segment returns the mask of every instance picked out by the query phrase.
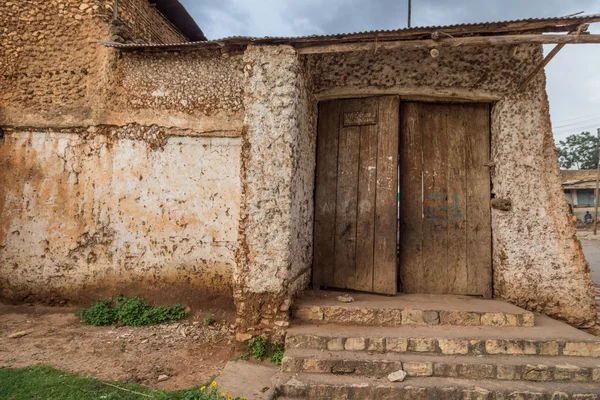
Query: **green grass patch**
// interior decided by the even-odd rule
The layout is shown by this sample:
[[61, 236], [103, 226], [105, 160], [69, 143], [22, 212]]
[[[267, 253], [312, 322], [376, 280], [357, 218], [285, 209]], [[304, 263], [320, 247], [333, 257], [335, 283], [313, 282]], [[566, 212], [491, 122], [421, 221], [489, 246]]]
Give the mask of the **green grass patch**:
[[216, 384], [209, 383], [189, 390], [173, 391], [165, 391], [152, 389], [129, 383], [104, 381], [93, 378], [89, 378], [55, 369], [47, 366], [38, 366], [16, 369], [0, 368], [0, 400], [28, 400], [32, 399], [47, 400], [83, 400], [92, 399], [115, 400], [137, 400], [144, 399], [167, 400], [214, 400], [218, 399], [245, 400], [242, 398], [230, 398], [229, 393], [220, 389]]
[[278, 365], [280, 365], [283, 358], [285, 349], [282, 344], [273, 343], [269, 338], [266, 339], [257, 335], [248, 342], [249, 351], [257, 360], [261, 361], [267, 358], [272, 362]]
[[147, 301], [137, 296], [129, 297], [119, 296], [113, 301], [109, 299], [100, 300], [92, 304], [89, 308], [81, 309], [77, 313], [83, 323], [98, 326], [110, 325], [125, 326], [143, 326], [184, 319], [187, 315], [182, 305], [151, 307]]

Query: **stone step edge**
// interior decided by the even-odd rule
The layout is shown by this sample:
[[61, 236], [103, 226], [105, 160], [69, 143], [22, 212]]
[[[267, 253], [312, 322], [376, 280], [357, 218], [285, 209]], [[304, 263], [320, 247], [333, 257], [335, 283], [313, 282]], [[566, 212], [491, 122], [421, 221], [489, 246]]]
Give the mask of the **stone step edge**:
[[485, 339], [409, 337], [354, 337], [318, 335], [288, 332], [286, 339], [286, 348], [295, 349], [339, 351], [371, 351], [381, 353], [404, 353], [408, 352], [441, 354], [448, 355], [533, 355], [558, 356], [600, 357], [600, 341], [589, 342], [585, 341], [550, 340], [518, 339]]
[[[436, 377], [481, 380], [519, 380], [533, 382], [600, 382], [600, 363], [594, 366], [581, 366], [565, 364], [564, 359], [552, 364], [552, 357], [543, 357], [536, 363], [535, 357], [512, 358], [508, 361], [504, 360], [500, 361], [487, 358], [476, 358], [465, 356], [432, 356], [426, 357], [418, 356], [396, 356], [392, 359], [378, 359], [374, 357], [358, 357], [353, 353], [330, 356], [325, 352], [318, 354], [312, 352], [290, 351], [283, 357], [281, 370], [286, 373], [300, 373], [341, 374], [378, 377], [383, 378], [395, 371], [402, 369], [411, 377]], [[522, 361], [519, 363], [513, 363], [509, 361]]]
[[305, 377], [301, 374], [290, 378], [278, 387], [277, 394], [290, 399], [312, 399], [339, 398], [363, 399], [371, 398], [380, 400], [413, 399], [433, 399], [456, 400], [462, 399], [483, 400], [505, 400], [509, 399], [538, 400], [595, 400], [600, 399], [597, 388], [594, 384], [578, 384], [576, 388], [564, 388], [561, 383], [552, 382], [541, 387], [516, 388], [515, 381], [502, 381], [502, 388], [496, 387], [489, 381], [459, 381], [449, 378], [441, 378], [433, 384], [427, 383], [427, 378], [419, 378], [411, 377], [401, 383], [393, 383], [382, 380], [378, 381], [369, 378], [352, 380], [352, 382], [339, 382], [336, 376], [327, 376], [327, 380], [323, 382], [308, 380], [304, 381]]
[[510, 327], [533, 327], [535, 318], [534, 313], [524, 310], [520, 313], [463, 311], [441, 310], [427, 310], [407, 308], [403, 309], [341, 306], [325, 306], [295, 305], [292, 309], [292, 316], [297, 319], [305, 321], [317, 321], [329, 323], [372, 326], [431, 325], [483, 326]]

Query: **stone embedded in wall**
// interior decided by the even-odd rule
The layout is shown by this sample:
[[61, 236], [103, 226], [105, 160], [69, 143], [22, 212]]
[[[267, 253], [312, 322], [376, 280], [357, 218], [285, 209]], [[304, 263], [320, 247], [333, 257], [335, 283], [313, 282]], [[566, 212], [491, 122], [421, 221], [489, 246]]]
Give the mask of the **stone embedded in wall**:
[[499, 198], [495, 198], [491, 200], [491, 207], [498, 210], [505, 211], [510, 211], [512, 208], [512, 204], [510, 199]]

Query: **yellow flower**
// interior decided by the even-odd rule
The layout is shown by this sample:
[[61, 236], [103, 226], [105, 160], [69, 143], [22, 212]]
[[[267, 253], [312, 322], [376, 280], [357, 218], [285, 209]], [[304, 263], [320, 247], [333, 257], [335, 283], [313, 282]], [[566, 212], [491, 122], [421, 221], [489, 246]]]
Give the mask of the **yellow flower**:
[[216, 387], [217, 384], [216, 381], [213, 381], [211, 384], [212, 387]]
[[242, 397], [241, 400], [248, 400], [244, 397]]
[[221, 397], [225, 397], [225, 393], [223, 392], [221, 392]]
[[202, 386], [200, 389], [200, 391], [204, 391], [206, 387], [207, 386]]
[[232, 396], [228, 396], [228, 400], [232, 400]]

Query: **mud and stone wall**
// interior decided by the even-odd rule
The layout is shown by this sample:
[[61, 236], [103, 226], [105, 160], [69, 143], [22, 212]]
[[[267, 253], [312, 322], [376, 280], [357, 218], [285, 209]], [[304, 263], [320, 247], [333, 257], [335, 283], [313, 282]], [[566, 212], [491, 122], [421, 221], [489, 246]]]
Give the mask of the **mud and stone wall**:
[[122, 127], [90, 127], [84, 130], [7, 130], [0, 149], [0, 296], [16, 299], [41, 300], [46, 302], [70, 300], [88, 301], [120, 293], [143, 295], [160, 303], [176, 301], [196, 306], [216, 297], [231, 298], [240, 201], [239, 190], [240, 138], [183, 137], [165, 128], [130, 125]]
[[[112, 73], [117, 63], [117, 52], [99, 45], [95, 40], [110, 40], [124, 33], [119, 31], [124, 26], [112, 26], [112, 0], [19, 0], [0, 3], [0, 107], [0, 124], [16, 126], [60, 127], [84, 126], [109, 123], [106, 119], [105, 108], [115, 98], [110, 90]], [[128, 0], [119, 2], [120, 15], [126, 31], [127, 40], [154, 42], [181, 42], [187, 40], [146, 0]]]
[[242, 128], [244, 79], [242, 55], [223, 57], [220, 52], [191, 52], [160, 52], [156, 53], [134, 52], [126, 52], [121, 54], [118, 64], [111, 76], [114, 93], [107, 107], [107, 117], [110, 123], [119, 125], [135, 122], [146, 124], [156, 124], [184, 129], [190, 129], [215, 135], [239, 136]]
[[496, 164], [492, 171], [492, 192], [496, 198], [510, 200], [513, 208], [508, 211], [493, 209], [492, 222], [494, 296], [579, 326], [591, 325], [595, 319], [593, 288], [589, 270], [573, 227], [569, 224], [567, 204], [562, 189], [556, 151], [553, 141], [543, 73], [523, 91], [515, 90], [542, 59], [541, 47], [533, 45], [481, 48], [441, 48], [439, 57], [433, 59], [427, 50], [411, 50], [403, 49], [307, 56], [312, 69], [315, 95], [319, 98], [342, 97], [375, 94], [400, 94], [402, 98], [419, 99], [475, 100], [492, 102], [492, 161]]
[[[526, 309], [543, 313], [576, 326], [586, 327], [594, 324], [596, 317], [594, 290], [589, 268], [569, 217], [569, 211], [563, 190], [557, 155], [550, 124], [548, 99], [545, 90], [545, 77], [543, 73], [523, 91], [510, 94], [494, 105], [492, 112], [492, 159], [496, 164], [492, 171], [493, 192], [497, 198], [511, 199], [511, 211], [492, 209], [494, 294]], [[540, 48], [535, 58], [540, 60], [542, 56]]]
[[109, 51], [95, 43], [94, 39], [106, 39], [109, 34], [109, 22], [101, 1], [72, 1], [21, 0], [3, 2], [0, 6], [0, 98], [0, 124], [38, 126], [47, 126], [81, 123], [92, 119], [100, 105], [99, 101], [103, 96], [105, 84], [105, 67], [108, 62]]
[[308, 69], [291, 46], [250, 46], [244, 54], [245, 70], [247, 78], [244, 94], [244, 129], [242, 139], [242, 190], [243, 194], [237, 260], [238, 268], [235, 277], [235, 297], [238, 315], [238, 340], [245, 340], [258, 333], [268, 333], [278, 338], [283, 327], [288, 325], [289, 308], [293, 299], [308, 283], [312, 261], [312, 229], [316, 118], [316, 104], [313, 98]]
[[35, 299], [48, 302], [92, 300], [118, 293], [138, 294], [163, 302], [182, 302], [192, 305], [215, 298], [228, 298], [221, 306], [233, 307], [232, 276], [234, 272], [240, 201], [240, 163], [244, 76], [241, 56], [199, 53], [123, 53], [97, 45], [94, 40], [111, 38], [112, 1], [67, 1], [49, 2], [33, 0], [25, 2], [8, 2], [0, 6], [2, 23], [0, 40], [8, 46], [2, 62], [0, 125], [6, 135], [0, 144], [0, 295], [16, 299]]
[[[127, 33], [119, 39], [132, 39], [137, 42], [148, 43], [179, 43], [188, 41], [187, 37], [177, 30], [170, 21], [165, 18], [148, 0], [118, 0], [118, 19], [124, 26]], [[104, 0], [105, 7], [111, 14], [113, 11], [114, 0]]]

